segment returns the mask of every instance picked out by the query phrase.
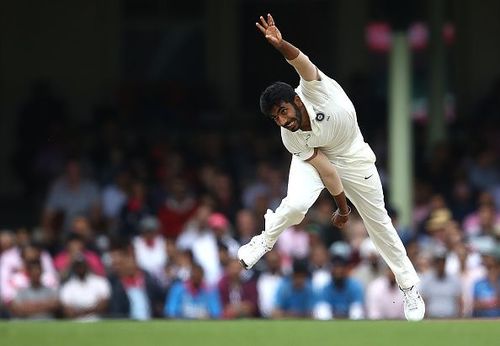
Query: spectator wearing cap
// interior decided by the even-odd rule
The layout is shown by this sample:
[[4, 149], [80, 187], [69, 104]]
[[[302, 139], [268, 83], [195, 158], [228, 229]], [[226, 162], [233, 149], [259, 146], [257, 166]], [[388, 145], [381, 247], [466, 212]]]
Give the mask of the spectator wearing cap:
[[457, 318], [462, 316], [462, 294], [460, 278], [456, 275], [446, 273], [445, 266], [447, 255], [445, 249], [435, 253], [433, 257], [433, 267], [432, 271], [423, 277], [420, 286], [420, 291], [422, 296], [426, 302], [426, 315], [430, 318]]
[[217, 241], [225, 245], [226, 246], [231, 257], [236, 257], [239, 248], [239, 244], [232, 236], [230, 232], [230, 222], [224, 214], [220, 213], [212, 213], [208, 219], [208, 225], [210, 229], [212, 229]]
[[295, 260], [293, 263], [293, 271], [291, 275], [284, 278], [281, 282], [276, 295], [276, 308], [273, 312], [273, 318], [310, 318], [311, 316], [315, 297], [312, 289], [308, 267], [306, 262], [302, 260]]
[[69, 280], [61, 287], [60, 294], [60, 301], [62, 305], [63, 313], [64, 317], [80, 320], [96, 320], [101, 318], [106, 311], [110, 295], [110, 286], [107, 279], [92, 273], [89, 269], [88, 264], [84, 255], [81, 254], [74, 257], [72, 264], [72, 271]]
[[[317, 296], [315, 307], [315, 315], [317, 316], [319, 309], [323, 310], [321, 314], [322, 320], [331, 317], [340, 319], [344, 318], [353, 319], [360, 319], [364, 318], [364, 291], [361, 283], [349, 276], [349, 266], [347, 258], [339, 255], [334, 255], [332, 259], [331, 281]], [[328, 313], [325, 312], [325, 308], [328, 308]]]
[[206, 226], [192, 237], [192, 243], [188, 245], [190, 250], [192, 250], [195, 261], [203, 267], [207, 285], [216, 285], [222, 277], [223, 271], [219, 254], [219, 244], [223, 245], [227, 248], [229, 256], [234, 258], [240, 245], [229, 235], [229, 229], [230, 225], [228, 219], [221, 213], [211, 213], [206, 219]]
[[160, 224], [157, 218], [153, 216], [144, 216], [139, 223], [139, 230], [140, 234], [133, 239], [133, 247], [138, 266], [160, 280], [164, 274], [164, 268], [168, 260], [167, 246], [166, 241], [159, 232], [160, 228]]
[[381, 266], [382, 275], [372, 281], [366, 288], [366, 310], [367, 318], [372, 320], [387, 319], [405, 319], [404, 313], [403, 300], [400, 289], [390, 268], [384, 263]]

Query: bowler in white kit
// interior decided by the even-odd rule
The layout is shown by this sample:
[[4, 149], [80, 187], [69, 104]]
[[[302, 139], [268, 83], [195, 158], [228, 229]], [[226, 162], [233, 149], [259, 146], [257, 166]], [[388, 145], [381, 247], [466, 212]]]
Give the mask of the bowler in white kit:
[[271, 250], [282, 231], [291, 226], [300, 223], [323, 189], [327, 188], [334, 198], [338, 207], [332, 217], [332, 223], [341, 229], [348, 220], [351, 211], [347, 203], [346, 196], [357, 209], [376, 248], [394, 273], [403, 295], [405, 315], [408, 320], [417, 321], [424, 317], [425, 305], [416, 287], [419, 278], [385, 209], [382, 186], [375, 163], [376, 158], [370, 147], [364, 140], [359, 128], [354, 107], [350, 100], [338, 83], [324, 74], [297, 47], [284, 40], [272, 17], [269, 13], [266, 18], [262, 17], [256, 25], [271, 45], [279, 51], [300, 76], [300, 81], [296, 90], [284, 82], [276, 82], [264, 90], [260, 98], [260, 109], [280, 126], [283, 144], [292, 155], [287, 194], [275, 212], [268, 210], [265, 216], [265, 230], [239, 249], [238, 256], [241, 264], [247, 269], [252, 268], [264, 254]]

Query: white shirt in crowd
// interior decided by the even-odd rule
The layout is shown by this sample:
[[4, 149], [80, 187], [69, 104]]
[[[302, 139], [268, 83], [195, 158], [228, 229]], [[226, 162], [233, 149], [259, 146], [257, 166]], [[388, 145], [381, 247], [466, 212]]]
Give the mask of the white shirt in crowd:
[[[104, 299], [109, 299], [111, 291], [108, 281], [104, 278], [91, 273], [88, 273], [85, 279], [81, 280], [75, 276], [72, 276], [62, 287], [60, 293], [60, 299], [62, 304], [76, 308], [90, 308], [96, 306], [98, 302]], [[99, 318], [100, 316], [96, 314], [91, 314], [80, 319], [83, 320], [94, 320]]]
[[166, 249], [166, 240], [158, 234], [149, 245], [144, 238], [140, 236], [135, 237], [133, 241], [133, 245], [138, 265], [142, 269], [156, 277], [161, 278], [163, 274], [164, 268], [168, 260], [168, 257]]

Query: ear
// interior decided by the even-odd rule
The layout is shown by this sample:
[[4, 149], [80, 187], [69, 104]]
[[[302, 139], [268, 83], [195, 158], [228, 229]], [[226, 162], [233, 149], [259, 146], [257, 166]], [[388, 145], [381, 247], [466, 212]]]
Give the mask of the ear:
[[298, 95], [295, 95], [293, 100], [296, 106], [301, 107], [303, 105], [302, 101]]

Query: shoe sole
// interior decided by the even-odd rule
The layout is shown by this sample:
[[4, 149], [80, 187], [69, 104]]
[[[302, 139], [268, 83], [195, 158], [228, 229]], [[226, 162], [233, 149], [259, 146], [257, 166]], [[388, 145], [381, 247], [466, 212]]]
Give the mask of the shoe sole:
[[248, 267], [245, 262], [241, 259], [239, 259], [239, 262], [241, 266], [245, 269], [248, 269]]

